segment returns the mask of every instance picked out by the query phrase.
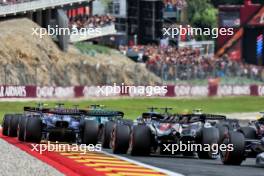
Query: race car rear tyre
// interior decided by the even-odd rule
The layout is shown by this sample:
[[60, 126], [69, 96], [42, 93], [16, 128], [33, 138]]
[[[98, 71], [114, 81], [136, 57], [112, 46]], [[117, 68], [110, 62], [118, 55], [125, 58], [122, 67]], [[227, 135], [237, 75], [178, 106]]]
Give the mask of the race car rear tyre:
[[82, 143], [87, 145], [91, 144], [96, 145], [98, 142], [99, 126], [97, 122], [93, 120], [87, 120], [84, 122], [84, 126], [82, 139]]
[[201, 137], [201, 141], [200, 141], [203, 146], [202, 149], [202, 151], [198, 151], [198, 157], [201, 159], [216, 159], [215, 154], [211, 153], [214, 151], [204, 151], [205, 146], [208, 146], [208, 143], [211, 147], [214, 144], [218, 144], [219, 138], [219, 130], [213, 127], [209, 128], [203, 128], [202, 131]]
[[33, 116], [35, 117], [28, 117], [25, 124], [24, 139], [27, 143], [28, 142], [40, 143], [42, 138], [42, 123], [41, 119], [37, 116]]
[[219, 131], [219, 139], [218, 143], [219, 145], [227, 134], [228, 134], [229, 128], [227, 125], [223, 124], [216, 124], [216, 127]]
[[240, 165], [245, 158], [245, 138], [243, 134], [239, 132], [230, 131], [228, 135], [224, 138], [223, 143], [224, 144], [227, 146], [229, 145], [233, 145], [233, 150], [231, 151], [220, 151], [221, 161], [222, 159], [223, 164], [228, 165]]
[[129, 146], [130, 134], [130, 129], [128, 125], [123, 125], [117, 124], [113, 130], [112, 134], [111, 143], [112, 150], [114, 154], [126, 154], [128, 150]]
[[105, 148], [110, 148], [110, 142], [111, 134], [113, 130], [115, 123], [111, 121], [107, 122], [106, 122], [103, 128], [102, 141], [102, 147]]
[[8, 136], [8, 130], [9, 126], [12, 116], [13, 115], [6, 115], [8, 114], [4, 115], [2, 126], [2, 133], [4, 136]]
[[21, 116], [19, 120], [18, 126], [17, 137], [18, 135], [18, 140], [23, 142], [24, 140], [24, 136], [26, 123], [27, 117], [25, 116]]
[[11, 119], [10, 120], [8, 131], [8, 136], [11, 137], [17, 137], [17, 132], [19, 119], [20, 115], [12, 115]]
[[245, 137], [245, 138], [250, 139], [257, 139], [257, 134], [255, 129], [251, 127], [241, 127], [238, 131], [242, 133]]
[[149, 155], [151, 150], [151, 133], [150, 129], [147, 126], [141, 125], [137, 126], [136, 126], [133, 128], [130, 140], [130, 145], [131, 155], [136, 156], [142, 156]]

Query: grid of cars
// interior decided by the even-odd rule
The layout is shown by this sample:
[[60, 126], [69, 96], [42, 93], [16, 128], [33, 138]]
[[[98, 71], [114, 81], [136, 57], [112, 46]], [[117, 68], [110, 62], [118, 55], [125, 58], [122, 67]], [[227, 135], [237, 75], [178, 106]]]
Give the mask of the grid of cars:
[[[19, 141], [26, 142], [40, 143], [43, 140], [64, 142], [82, 144], [102, 144], [102, 148], [110, 148], [114, 154], [129, 154], [134, 156], [163, 155], [179, 155], [204, 159], [216, 159], [220, 157], [224, 165], [240, 165], [246, 158], [255, 157], [257, 165], [264, 165], [264, 113], [261, 113], [261, 117], [257, 120], [242, 126], [238, 120], [228, 119], [224, 115], [207, 114], [198, 109], [190, 113], [180, 114], [170, 113], [171, 108], [161, 108], [163, 113], [158, 112], [158, 108], [152, 107], [148, 111], [143, 113], [133, 121], [125, 118], [125, 114], [121, 111], [111, 110], [99, 105], [92, 105], [87, 109], [79, 109], [77, 105], [72, 108], [65, 108], [63, 104], [58, 104], [52, 108], [46, 108], [41, 102], [35, 107], [24, 107], [24, 112], [20, 114], [6, 114], [3, 119], [2, 132], [4, 136], [17, 137]], [[174, 144], [195, 144], [203, 147], [208, 146], [209, 150], [187, 150], [183, 151], [174, 149]], [[232, 145], [232, 150], [220, 150], [213, 152], [213, 145]]]

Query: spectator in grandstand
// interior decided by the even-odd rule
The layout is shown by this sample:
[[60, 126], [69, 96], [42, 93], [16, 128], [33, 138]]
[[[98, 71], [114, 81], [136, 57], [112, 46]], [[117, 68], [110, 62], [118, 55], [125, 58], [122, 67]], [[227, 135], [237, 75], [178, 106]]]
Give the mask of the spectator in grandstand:
[[78, 28], [76, 29], [85, 28], [94, 28], [103, 27], [110, 24], [114, 23], [115, 19], [113, 16], [107, 15], [100, 16], [96, 15], [95, 16], [81, 15], [77, 15], [77, 16], [70, 18], [70, 23], [69, 21], [70, 27], [71, 28]]
[[[125, 56], [132, 51], [138, 53], [142, 53], [145, 61], [146, 67], [157, 75], [161, 77], [166, 80], [182, 80], [199, 79], [203, 79], [221, 77], [244, 77], [256, 80], [263, 81], [264, 79], [264, 72], [263, 68], [243, 63], [240, 61], [232, 61], [226, 57], [218, 58], [207, 57], [201, 55], [199, 49], [183, 48], [178, 49], [170, 46], [166, 48], [155, 45], [136, 45], [132, 46], [120, 46], [120, 50]], [[142, 59], [142, 56], [138, 57]]]
[[166, 12], [167, 11], [171, 11], [169, 12], [174, 11], [177, 9], [181, 9], [187, 6], [186, 0], [164, 0], [164, 4]]

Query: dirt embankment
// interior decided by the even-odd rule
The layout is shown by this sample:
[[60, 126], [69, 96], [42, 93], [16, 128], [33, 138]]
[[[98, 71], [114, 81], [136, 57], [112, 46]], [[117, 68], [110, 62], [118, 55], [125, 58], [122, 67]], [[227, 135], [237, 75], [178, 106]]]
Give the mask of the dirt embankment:
[[99, 85], [117, 83], [135, 84], [139, 83], [144, 84], [156, 84], [161, 80], [145, 69], [144, 65], [138, 65], [129, 59], [119, 54], [118, 52], [112, 51], [110, 55], [97, 54], [93, 57], [78, 53], [75, 48], [71, 48], [67, 54], [59, 50], [57, 46], [49, 36], [44, 36], [42, 39], [36, 35], [32, 35], [32, 28], [40, 27], [38, 25], [27, 19], [19, 19], [0, 22], [0, 84], [25, 85], [33, 85], [37, 83], [39, 85], [60, 86], [79, 85]]

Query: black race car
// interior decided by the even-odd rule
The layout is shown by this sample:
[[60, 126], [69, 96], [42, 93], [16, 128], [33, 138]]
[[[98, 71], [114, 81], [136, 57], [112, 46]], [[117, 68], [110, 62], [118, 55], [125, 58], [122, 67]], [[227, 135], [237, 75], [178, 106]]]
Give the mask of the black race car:
[[[169, 114], [168, 111], [164, 114], [158, 113], [154, 111], [149, 111], [151, 112], [144, 113], [134, 122], [133, 126], [125, 125], [120, 124], [115, 127], [112, 133], [111, 144], [114, 153], [127, 153], [128, 150], [132, 155], [148, 155], [151, 153], [157, 153], [158, 151], [162, 154], [169, 154], [164, 151], [164, 146], [172, 144], [186, 143], [209, 144], [207, 145], [217, 144], [220, 140], [221, 136], [223, 136], [231, 125], [231, 122], [227, 121], [225, 116], [206, 114], [196, 112], [189, 114]], [[214, 158], [211, 152], [204, 152], [202, 151], [198, 153], [199, 158]], [[180, 153], [186, 156], [194, 155], [192, 151], [188, 151]]]
[[228, 165], [239, 165], [247, 158], [256, 158], [257, 156], [257, 163], [261, 164], [264, 160], [263, 156], [264, 148], [264, 113], [261, 113], [262, 117], [255, 121], [253, 121], [249, 122], [248, 126], [241, 126], [232, 130], [229, 130], [229, 131], [224, 137], [221, 142], [226, 145], [230, 144], [234, 147], [232, 151], [225, 152], [221, 152], [221, 157], [223, 164]]

